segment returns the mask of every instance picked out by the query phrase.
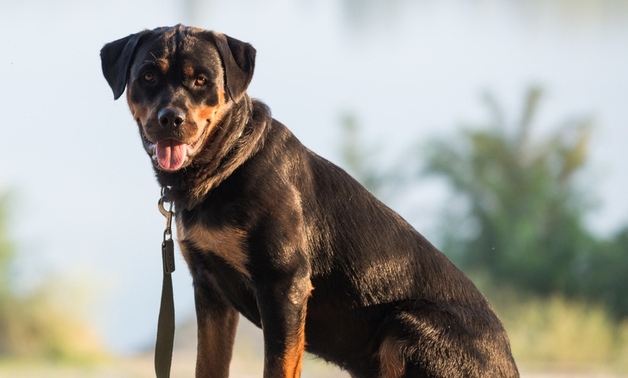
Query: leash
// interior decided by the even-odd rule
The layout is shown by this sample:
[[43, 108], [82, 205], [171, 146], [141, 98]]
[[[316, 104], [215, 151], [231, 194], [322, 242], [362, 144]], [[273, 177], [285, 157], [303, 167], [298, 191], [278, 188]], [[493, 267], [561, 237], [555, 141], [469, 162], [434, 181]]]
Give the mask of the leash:
[[[174, 243], [173, 243], [171, 226], [174, 213], [173, 206], [173, 202], [166, 197], [166, 187], [162, 187], [161, 192], [161, 197], [158, 202], [159, 211], [166, 217], [166, 227], [163, 234], [162, 249], [163, 277], [161, 300], [158, 321], [154, 361], [156, 378], [169, 378], [171, 367], [174, 342], [175, 322], [173, 291], [171, 273], [175, 271], [174, 256]], [[168, 209], [163, 205], [168, 203]]]

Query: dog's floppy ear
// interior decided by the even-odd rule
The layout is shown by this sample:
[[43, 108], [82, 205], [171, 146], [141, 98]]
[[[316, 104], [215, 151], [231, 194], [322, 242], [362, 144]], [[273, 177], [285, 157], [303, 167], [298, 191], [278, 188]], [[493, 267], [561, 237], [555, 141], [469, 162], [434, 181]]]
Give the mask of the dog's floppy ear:
[[256, 52], [255, 48], [249, 44], [219, 33], [213, 33], [215, 42], [222, 60], [225, 73], [225, 87], [231, 100], [237, 101], [243, 95], [251, 81], [253, 76]]
[[113, 91], [114, 99], [118, 99], [124, 91], [128, 78], [129, 70], [134, 52], [139, 42], [140, 38], [145, 32], [139, 32], [106, 44], [100, 51], [103, 74]]

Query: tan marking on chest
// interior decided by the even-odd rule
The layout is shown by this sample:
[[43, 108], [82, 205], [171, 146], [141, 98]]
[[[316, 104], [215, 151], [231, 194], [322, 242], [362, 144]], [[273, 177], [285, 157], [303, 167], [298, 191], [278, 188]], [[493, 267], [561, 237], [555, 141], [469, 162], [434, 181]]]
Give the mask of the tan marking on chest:
[[234, 228], [212, 229], [206, 228], [200, 225], [194, 225], [188, 228], [178, 227], [177, 226], [179, 241], [191, 243], [195, 247], [205, 252], [214, 254], [220, 257], [239, 272], [248, 278], [252, 278], [246, 267], [249, 259], [246, 250], [246, 239], [247, 235], [245, 231]]

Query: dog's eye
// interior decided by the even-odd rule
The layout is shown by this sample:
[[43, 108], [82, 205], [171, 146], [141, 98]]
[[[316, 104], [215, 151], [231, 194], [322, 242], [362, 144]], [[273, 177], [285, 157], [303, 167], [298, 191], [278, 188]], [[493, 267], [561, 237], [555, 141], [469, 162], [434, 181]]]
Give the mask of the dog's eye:
[[152, 72], [146, 72], [143, 76], [144, 81], [151, 83], [155, 81], [155, 74]]
[[208, 80], [204, 77], [202, 76], [200, 76], [195, 79], [194, 85], [198, 87], [202, 87], [206, 85]]

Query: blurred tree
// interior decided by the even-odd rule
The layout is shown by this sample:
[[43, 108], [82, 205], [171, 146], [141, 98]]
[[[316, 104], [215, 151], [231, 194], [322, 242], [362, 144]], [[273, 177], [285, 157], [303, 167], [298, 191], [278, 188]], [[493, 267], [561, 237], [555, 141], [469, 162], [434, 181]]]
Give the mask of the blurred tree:
[[443, 139], [432, 140], [421, 146], [417, 161], [426, 161], [421, 165], [404, 154], [392, 170], [382, 170], [380, 159], [373, 159], [372, 147], [364, 147], [356, 118], [348, 113], [342, 118], [343, 134], [342, 151], [345, 165], [351, 174], [377, 195], [389, 199], [408, 187], [417, 184], [416, 175], [407, 171], [408, 167], [422, 166], [420, 173], [441, 177], [450, 183], [456, 195], [443, 215], [441, 249], [462, 269], [499, 287], [505, 285], [534, 294], [545, 296], [555, 294], [586, 298], [603, 304], [618, 318], [628, 316], [628, 296], [624, 295], [628, 287], [628, 226], [607, 240], [595, 236], [586, 226], [583, 219], [593, 206], [588, 193], [580, 189], [576, 180], [586, 162], [588, 145], [592, 124], [588, 118], [568, 122], [545, 138], [533, 138], [532, 125], [543, 92], [538, 88], [533, 88], [527, 94], [522, 114], [514, 126], [507, 123], [501, 108], [492, 97], [485, 97], [492, 116], [488, 125], [463, 128], [459, 134]]
[[628, 227], [624, 227], [610, 241], [604, 241], [600, 243], [601, 247], [597, 253], [593, 255], [588, 263], [588, 272], [587, 279], [584, 286], [586, 294], [590, 297], [603, 302], [616, 316], [621, 317], [628, 316], [628, 297], [625, 292], [628, 288]]
[[468, 202], [468, 214], [461, 214], [458, 222], [452, 223], [450, 218], [444, 232], [444, 249], [464, 270], [477, 270], [489, 274], [496, 282], [513, 284], [520, 288], [541, 294], [547, 294], [558, 291], [573, 295], [581, 293], [585, 263], [596, 247], [596, 242], [583, 223], [583, 217], [590, 206], [585, 194], [579, 191], [574, 184], [575, 175], [585, 164], [591, 124], [589, 120], [572, 121], [543, 140], [533, 138], [531, 127], [542, 94], [540, 88], [529, 90], [521, 120], [513, 128], [506, 124], [500, 108], [491, 98], [486, 97], [494, 115], [489, 127], [464, 129], [458, 138], [431, 141], [427, 146], [427, 173], [445, 177], [457, 193]]

